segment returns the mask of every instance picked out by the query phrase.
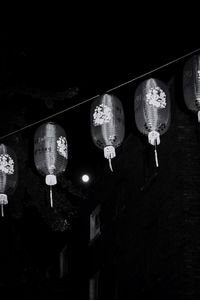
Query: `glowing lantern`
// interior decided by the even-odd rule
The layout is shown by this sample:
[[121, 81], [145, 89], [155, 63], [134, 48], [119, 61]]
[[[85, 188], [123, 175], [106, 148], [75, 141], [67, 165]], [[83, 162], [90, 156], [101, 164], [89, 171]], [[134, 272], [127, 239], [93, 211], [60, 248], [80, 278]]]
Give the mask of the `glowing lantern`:
[[122, 105], [119, 99], [115, 96], [107, 94], [103, 94], [105, 95], [100, 96], [92, 103], [91, 108], [90, 114], [91, 126], [91, 132], [94, 143], [97, 147], [104, 150], [104, 157], [109, 160], [109, 164], [111, 171], [113, 171], [111, 163], [111, 159], [116, 156], [115, 148], [121, 145], [124, 138], [125, 131], [124, 122], [124, 113]]
[[183, 86], [184, 98], [186, 105], [188, 109], [196, 113], [197, 113], [198, 118], [198, 122], [200, 122], [200, 55], [195, 55], [187, 61], [184, 67], [183, 76]]
[[34, 157], [35, 165], [40, 174], [45, 175], [45, 180], [46, 184], [50, 186], [50, 201], [51, 207], [53, 207], [52, 186], [57, 184], [57, 175], [58, 175], [66, 170], [68, 159], [68, 148], [66, 136], [65, 132], [62, 127], [52, 122], [49, 122], [42, 125], [36, 130], [34, 140]]
[[14, 192], [15, 189], [17, 185], [17, 176], [18, 178], [17, 169], [17, 161], [16, 156], [12, 149], [11, 149], [3, 144], [0, 144], [0, 199], [1, 211], [1, 215], [4, 216], [4, 211], [3, 206], [7, 204], [8, 204], [8, 195]]
[[144, 81], [140, 84], [136, 90], [134, 102], [135, 116], [136, 125], [139, 131], [143, 134], [148, 136], [148, 142], [156, 148], [154, 149], [156, 166], [157, 167], [159, 166], [158, 161], [157, 150], [156, 146], [160, 144], [160, 135], [164, 134], [168, 130], [170, 123], [171, 118], [170, 113], [170, 98], [168, 89], [166, 85], [161, 81], [156, 79], [151, 78]]

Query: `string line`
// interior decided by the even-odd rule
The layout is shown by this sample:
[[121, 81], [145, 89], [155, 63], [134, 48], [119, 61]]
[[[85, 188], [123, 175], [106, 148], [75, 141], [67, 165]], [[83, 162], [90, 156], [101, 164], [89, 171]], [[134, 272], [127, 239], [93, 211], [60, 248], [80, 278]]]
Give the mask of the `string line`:
[[[13, 135], [31, 127], [48, 120], [61, 114], [65, 113], [65, 112], [84, 104], [91, 101], [100, 96], [99, 93], [98, 95], [91, 97], [85, 100], [58, 112], [54, 114], [50, 115], [35, 122], [27, 125], [17, 130], [11, 132], [7, 134], [0, 137], [0, 139], [3, 139], [9, 136]], [[183, 59], [199, 51], [200, 51], [200, 48], [197, 49], [188, 53], [169, 62], [151, 70], [123, 83], [116, 86], [106, 91], [105, 92], [105, 93], [109, 93], [124, 86], [129, 84], [150, 74], [162, 69]]]

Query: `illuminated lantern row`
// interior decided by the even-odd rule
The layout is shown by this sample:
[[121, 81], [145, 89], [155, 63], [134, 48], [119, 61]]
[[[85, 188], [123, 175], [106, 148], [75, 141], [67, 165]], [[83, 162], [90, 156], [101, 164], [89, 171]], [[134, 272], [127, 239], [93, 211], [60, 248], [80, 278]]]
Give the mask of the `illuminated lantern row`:
[[186, 62], [186, 63], [184, 67], [183, 76], [183, 88], [184, 98], [187, 108], [198, 115], [198, 122], [200, 122], [200, 55], [196, 55], [192, 57]]
[[52, 186], [57, 185], [57, 175], [63, 173], [66, 169], [67, 164], [68, 160], [68, 147], [66, 135], [64, 129], [59, 125], [52, 122], [49, 122], [42, 125], [36, 130], [34, 138], [34, 160], [36, 168], [41, 175], [45, 176], [45, 180], [46, 184], [50, 187], [50, 201], [51, 207], [53, 207]]
[[[154, 149], [156, 166], [159, 167], [157, 151], [157, 147], [160, 143], [160, 136], [166, 132], [170, 126], [171, 116], [171, 107], [169, 91], [167, 85], [157, 79], [151, 78], [142, 82], [137, 88], [134, 97], [134, 107], [136, 127], [140, 132], [148, 137], [148, 142], [156, 148]], [[93, 101], [90, 111], [90, 121], [91, 133], [93, 141], [96, 146], [104, 151], [104, 157], [108, 160], [111, 171], [113, 171], [111, 161], [116, 155], [115, 149], [120, 146], [123, 141], [125, 133], [124, 114], [123, 107], [120, 101], [116, 96], [107, 93], [100, 96]], [[68, 159], [68, 147], [66, 134], [63, 128], [54, 122], [47, 122], [39, 127], [35, 132], [34, 141], [34, 160], [36, 168], [41, 175], [45, 176], [45, 182], [50, 188], [50, 201], [51, 207], [53, 207], [52, 186], [57, 185], [57, 176], [66, 170]], [[1, 215], [4, 216], [4, 211], [3, 206], [9, 203], [7, 195], [13, 193], [17, 184], [17, 162], [15, 154], [11, 149], [3, 144], [0, 144], [0, 195]], [[197, 113], [199, 123], [200, 121], [200, 55], [195, 55], [186, 62], [183, 73], [183, 90], [185, 103], [190, 110]]]
[[8, 195], [12, 194], [15, 190], [17, 183], [18, 173], [16, 156], [13, 150], [3, 144], [0, 144], [0, 198], [1, 212], [1, 216], [4, 216], [4, 205], [8, 204]]
[[165, 133], [168, 129], [170, 124], [170, 100], [169, 91], [166, 85], [162, 81], [155, 79], [151, 78], [144, 81], [140, 84], [136, 90], [135, 95], [134, 101], [135, 117], [136, 125], [139, 131], [144, 135], [148, 136], [148, 142], [155, 147], [154, 151], [155, 153], [155, 157], [156, 167], [159, 166], [156, 146], [160, 144], [160, 136]]
[[90, 113], [90, 117], [91, 133], [94, 144], [99, 148], [104, 150], [104, 157], [109, 160], [109, 164], [111, 171], [113, 171], [111, 161], [116, 155], [115, 149], [120, 146], [124, 138], [125, 133], [124, 118], [124, 113], [122, 105], [119, 99], [115, 96], [108, 94], [104, 94], [100, 96], [92, 103]]

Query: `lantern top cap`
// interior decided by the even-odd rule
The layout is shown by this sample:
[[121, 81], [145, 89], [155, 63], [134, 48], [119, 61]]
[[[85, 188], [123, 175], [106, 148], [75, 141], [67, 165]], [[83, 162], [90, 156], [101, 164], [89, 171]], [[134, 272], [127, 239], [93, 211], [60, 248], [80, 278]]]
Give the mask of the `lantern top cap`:
[[14, 152], [12, 148], [10, 146], [3, 143], [0, 143], [0, 149], [4, 149], [4, 151], [9, 151], [10, 153], [10, 151]]
[[159, 79], [154, 77], [151, 77], [143, 81], [146, 82], [154, 82], [157, 83], [155, 82], [160, 83], [164, 84], [164, 81], [163, 81]]
[[116, 96], [112, 93], [101, 93], [103, 94], [99, 95], [99, 97], [118, 97]]

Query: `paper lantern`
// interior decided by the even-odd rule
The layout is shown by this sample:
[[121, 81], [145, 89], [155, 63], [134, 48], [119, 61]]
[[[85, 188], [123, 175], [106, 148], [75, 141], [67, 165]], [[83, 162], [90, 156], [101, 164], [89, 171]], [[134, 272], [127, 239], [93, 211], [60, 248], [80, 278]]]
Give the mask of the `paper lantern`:
[[94, 144], [99, 148], [104, 150], [104, 157], [109, 160], [109, 164], [111, 171], [113, 171], [111, 161], [111, 159], [115, 157], [116, 153], [115, 148], [119, 147], [123, 141], [125, 132], [124, 121], [124, 113], [122, 105], [120, 101], [115, 95], [105, 94], [100, 96], [93, 102], [91, 106], [90, 115], [91, 133]]
[[48, 186], [50, 186], [50, 201], [51, 207], [53, 207], [52, 186], [57, 184], [57, 176], [65, 171], [67, 166], [68, 158], [68, 147], [66, 135], [64, 129], [59, 125], [52, 122], [49, 122], [42, 125], [36, 130], [34, 138], [34, 160], [36, 168], [41, 175], [45, 176], [45, 181]]
[[3, 206], [7, 204], [8, 204], [8, 195], [12, 194], [14, 192], [17, 185], [18, 172], [17, 165], [17, 161], [16, 156], [13, 150], [9, 147], [3, 144], [0, 144], [0, 199], [1, 211], [1, 215], [4, 216], [4, 210]]
[[187, 61], [184, 67], [183, 74], [183, 90], [185, 103], [189, 110], [194, 111], [192, 112], [197, 113], [198, 118], [198, 122], [200, 122], [200, 55], [194, 55]]
[[157, 150], [156, 146], [160, 144], [160, 135], [164, 134], [168, 130], [170, 123], [171, 118], [170, 109], [170, 98], [169, 91], [167, 87], [164, 83], [157, 79], [150, 78], [150, 79], [144, 81], [140, 84], [136, 90], [135, 95], [134, 101], [135, 119], [136, 125], [139, 131], [143, 134], [148, 136], [148, 142], [156, 148], [154, 149], [156, 166], [157, 167], [159, 166], [158, 161]]

